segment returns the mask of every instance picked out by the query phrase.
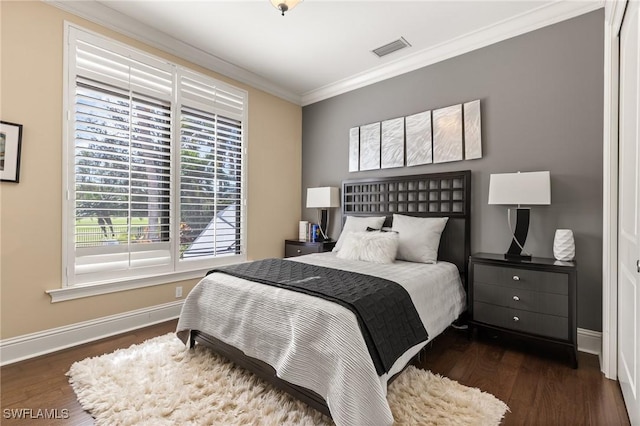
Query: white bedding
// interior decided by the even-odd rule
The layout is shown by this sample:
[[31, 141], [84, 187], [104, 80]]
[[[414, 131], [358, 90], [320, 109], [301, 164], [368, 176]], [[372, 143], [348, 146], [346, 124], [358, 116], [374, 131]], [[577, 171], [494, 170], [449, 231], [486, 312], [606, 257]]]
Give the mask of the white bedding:
[[[310, 295], [243, 280], [226, 274], [214, 273], [204, 278], [190, 293], [185, 301], [177, 328], [178, 335], [186, 344], [190, 330], [199, 330], [241, 350], [247, 355], [262, 360], [274, 368], [281, 379], [312, 390], [324, 397], [336, 425], [392, 425], [393, 419], [386, 397], [387, 379], [402, 369], [426, 342], [416, 345], [399, 358], [387, 375], [378, 376], [359, 328], [355, 314], [342, 306]], [[286, 259], [377, 276], [397, 282], [407, 290], [431, 339], [438, 335], [465, 309], [465, 296], [457, 268], [449, 263], [425, 264], [397, 261], [391, 265], [338, 259], [334, 253], [321, 253]]]

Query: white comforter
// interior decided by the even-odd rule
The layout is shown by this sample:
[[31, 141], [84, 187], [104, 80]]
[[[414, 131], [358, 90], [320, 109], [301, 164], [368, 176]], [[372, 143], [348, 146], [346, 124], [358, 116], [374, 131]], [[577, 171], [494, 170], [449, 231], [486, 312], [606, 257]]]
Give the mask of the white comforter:
[[[343, 306], [313, 296], [248, 281], [221, 273], [214, 273], [203, 279], [190, 293], [185, 301], [177, 328], [177, 334], [187, 344], [190, 329], [202, 331], [243, 351], [246, 355], [262, 360], [273, 367], [281, 379], [312, 390], [325, 398], [336, 425], [392, 425], [393, 419], [386, 397], [387, 379], [402, 369], [426, 342], [416, 345], [397, 360], [389, 373], [378, 377], [354, 314]], [[397, 261], [390, 265], [338, 259], [334, 253], [322, 253], [287, 259], [377, 276], [397, 282], [408, 291], [431, 339], [438, 335], [465, 309], [465, 295], [457, 269], [454, 265], [444, 262], [431, 265]]]

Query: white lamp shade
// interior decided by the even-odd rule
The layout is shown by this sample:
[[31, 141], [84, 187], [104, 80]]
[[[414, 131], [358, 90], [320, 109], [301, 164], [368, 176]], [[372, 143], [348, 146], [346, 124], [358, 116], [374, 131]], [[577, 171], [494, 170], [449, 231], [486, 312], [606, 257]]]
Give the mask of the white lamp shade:
[[488, 204], [507, 205], [547, 205], [551, 204], [550, 184], [550, 171], [535, 172], [494, 174], [490, 175], [489, 197]]
[[307, 188], [307, 199], [306, 208], [328, 208], [339, 207], [340, 203], [339, 198], [339, 188], [335, 187], [320, 187], [316, 188]]
[[276, 8], [276, 9], [281, 10], [280, 5], [286, 5], [287, 9], [284, 11], [289, 11], [293, 9], [296, 5], [302, 1], [303, 0], [270, 0], [272, 5]]

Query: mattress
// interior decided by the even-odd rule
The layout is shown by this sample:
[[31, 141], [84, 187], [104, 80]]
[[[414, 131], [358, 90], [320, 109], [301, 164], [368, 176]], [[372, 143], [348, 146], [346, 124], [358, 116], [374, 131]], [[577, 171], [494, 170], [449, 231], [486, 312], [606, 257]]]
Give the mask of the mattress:
[[[241, 350], [247, 355], [262, 360], [273, 367], [279, 378], [314, 391], [324, 398], [337, 425], [393, 425], [393, 419], [386, 397], [388, 379], [401, 370], [428, 341], [423, 342], [407, 350], [394, 364], [387, 374], [378, 377], [359, 328], [355, 315], [349, 310], [337, 304], [305, 294], [248, 281], [221, 273], [213, 273], [201, 280], [186, 298], [177, 327], [177, 334], [186, 344], [191, 330], [199, 330]], [[438, 335], [455, 320], [465, 307], [465, 295], [457, 268], [452, 263], [440, 262], [432, 265], [398, 261], [391, 264], [379, 264], [339, 259], [332, 253], [319, 253], [287, 259], [295, 261], [377, 276], [397, 282], [407, 290], [431, 339]]]

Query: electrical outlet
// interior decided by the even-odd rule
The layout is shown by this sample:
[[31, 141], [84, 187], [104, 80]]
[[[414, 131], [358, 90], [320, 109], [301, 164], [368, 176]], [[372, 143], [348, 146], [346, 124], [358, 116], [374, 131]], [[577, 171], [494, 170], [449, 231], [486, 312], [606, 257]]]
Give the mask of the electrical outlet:
[[175, 290], [175, 297], [177, 298], [181, 298], [182, 296], [182, 286], [177, 286]]

